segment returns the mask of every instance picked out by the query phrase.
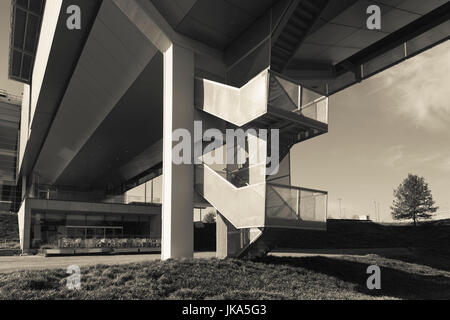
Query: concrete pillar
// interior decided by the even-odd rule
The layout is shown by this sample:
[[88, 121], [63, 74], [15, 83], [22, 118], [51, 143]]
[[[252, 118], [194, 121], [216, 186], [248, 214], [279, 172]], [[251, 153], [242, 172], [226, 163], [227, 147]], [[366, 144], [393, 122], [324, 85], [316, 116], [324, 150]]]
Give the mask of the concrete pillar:
[[193, 134], [194, 112], [194, 52], [174, 44], [164, 53], [164, 79], [163, 146], [163, 171], [162, 228], [162, 250], [161, 254], [162, 260], [174, 258], [193, 258], [193, 203], [194, 181], [194, 168], [192, 164], [175, 165], [173, 161], [172, 148], [178, 142], [172, 142], [172, 132], [177, 129], [186, 129]]
[[223, 259], [229, 257], [234, 257], [239, 252], [241, 248], [240, 244], [241, 240], [241, 234], [240, 230], [236, 229], [228, 220], [219, 213], [218, 212], [216, 222], [216, 257], [219, 259]]
[[18, 225], [19, 229], [20, 247], [23, 253], [30, 253], [31, 238], [30, 240], [31, 220], [31, 208], [29, 207], [28, 200], [24, 200], [22, 203], [18, 213]]

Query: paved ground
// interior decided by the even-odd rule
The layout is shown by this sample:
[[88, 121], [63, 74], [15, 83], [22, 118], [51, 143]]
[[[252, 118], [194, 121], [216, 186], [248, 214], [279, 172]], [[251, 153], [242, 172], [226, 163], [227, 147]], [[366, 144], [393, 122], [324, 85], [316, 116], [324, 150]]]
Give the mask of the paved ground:
[[359, 248], [355, 249], [296, 249], [277, 249], [269, 255], [288, 257], [287, 256], [295, 257], [318, 256], [339, 256], [346, 255], [363, 256], [371, 254], [386, 256], [400, 256], [398, 255], [406, 256], [415, 254], [411, 248]]
[[[62, 268], [64, 269], [72, 265], [85, 266], [100, 264], [112, 265], [117, 264], [123, 264], [159, 260], [160, 254], [145, 254], [143, 255], [116, 255], [94, 256], [74, 256], [54, 257], [32, 256], [24, 256], [0, 257], [0, 273], [12, 272], [22, 270], [33, 270]], [[390, 255], [408, 255], [413, 254], [411, 250], [407, 248], [377, 248], [373, 249], [321, 249], [283, 250], [281, 249], [269, 254], [275, 256], [289, 256], [293, 257], [320, 256], [331, 256], [354, 255], [363, 256], [369, 254], [375, 254], [387, 256]], [[215, 257], [215, 252], [202, 252], [195, 254], [195, 258], [211, 258]]]
[[[17, 256], [7, 257], [0, 257], [0, 273], [4, 273], [25, 270], [56, 269], [62, 268], [65, 269], [71, 265], [86, 266], [101, 264], [111, 265], [118, 264], [123, 264], [139, 262], [151, 261], [160, 259], [160, 254], [144, 254], [142, 255], [116, 255], [94, 256], [74, 256], [54, 257], [32, 256], [25, 256], [21, 257]], [[196, 253], [194, 258], [213, 258], [216, 253], [208, 252], [204, 252], [200, 253]]]

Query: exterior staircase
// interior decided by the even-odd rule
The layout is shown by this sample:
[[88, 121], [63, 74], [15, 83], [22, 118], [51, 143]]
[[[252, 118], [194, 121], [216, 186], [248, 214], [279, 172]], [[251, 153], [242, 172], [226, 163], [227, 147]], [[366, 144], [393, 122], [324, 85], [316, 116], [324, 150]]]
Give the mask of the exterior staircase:
[[[257, 258], [266, 254], [276, 247], [286, 229], [303, 229], [326, 230], [327, 193], [323, 191], [307, 189], [289, 185], [276, 184], [269, 174], [266, 161], [254, 165], [249, 162], [250, 153], [257, 150], [247, 148], [247, 160], [239, 165], [215, 164], [208, 164], [203, 161], [206, 155], [202, 156], [202, 164], [196, 166], [195, 179], [195, 189], [205, 200], [211, 204], [230, 225], [228, 238], [236, 243], [231, 256]], [[328, 132], [328, 98], [310, 95], [306, 90], [270, 70], [265, 70], [241, 88], [237, 88], [203, 79], [196, 79], [196, 107], [204, 112], [226, 121], [226, 127], [249, 129], [279, 129], [279, 152], [280, 162], [288, 155], [293, 145]], [[237, 153], [236, 149], [231, 152], [226, 144], [214, 150], [225, 157], [227, 152]], [[269, 136], [262, 146], [267, 157], [271, 148], [271, 140]], [[316, 99], [305, 99], [312, 96]]]
[[301, 44], [311, 28], [319, 17], [322, 12], [329, 2], [329, 0], [300, 0], [298, 1], [293, 1], [294, 10], [282, 28], [283, 29], [276, 33], [280, 35], [273, 41], [271, 61], [271, 69], [278, 72], [283, 72], [295, 54], [298, 48]]

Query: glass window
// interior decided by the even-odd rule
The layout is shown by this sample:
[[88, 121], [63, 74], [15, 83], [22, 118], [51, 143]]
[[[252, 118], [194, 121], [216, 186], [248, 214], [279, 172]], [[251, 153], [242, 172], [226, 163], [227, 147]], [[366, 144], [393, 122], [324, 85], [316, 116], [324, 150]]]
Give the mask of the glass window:
[[86, 226], [86, 216], [81, 214], [68, 214], [67, 217], [67, 225], [70, 226]]
[[90, 214], [86, 215], [87, 226], [105, 226], [105, 219], [103, 215], [88, 215]]

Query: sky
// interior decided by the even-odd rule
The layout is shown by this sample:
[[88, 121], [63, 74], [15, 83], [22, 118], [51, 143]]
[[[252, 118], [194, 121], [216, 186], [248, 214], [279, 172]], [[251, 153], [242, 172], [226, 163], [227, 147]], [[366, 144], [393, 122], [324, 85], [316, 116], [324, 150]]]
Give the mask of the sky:
[[[325, 190], [329, 191], [329, 216], [336, 218], [349, 218], [362, 215], [369, 215], [376, 220], [375, 206], [379, 207], [381, 221], [391, 221], [390, 207], [393, 200], [393, 191], [409, 173], [418, 174], [425, 177], [439, 208], [440, 218], [450, 218], [450, 101], [450, 40], [438, 46], [356, 85], [330, 97], [329, 105], [330, 109], [329, 133], [297, 145], [291, 150], [292, 184], [299, 186]], [[6, 89], [10, 94], [21, 95], [24, 85], [8, 79], [8, 59], [10, 20], [10, 1], [0, 0], [0, 39], [4, 45], [0, 46], [0, 89]], [[154, 197], [161, 198], [161, 184], [159, 179], [155, 185]], [[132, 191], [131, 196], [143, 196], [144, 187]], [[341, 211], [338, 199], [341, 199]]]
[[[351, 218], [355, 216], [368, 215], [375, 221], [375, 205], [379, 207], [380, 219], [387, 222], [391, 221], [391, 207], [393, 199], [393, 191], [410, 172], [424, 177], [430, 188], [436, 203], [439, 207], [440, 217], [450, 218], [450, 41], [446, 42], [354, 86], [331, 96], [329, 100], [329, 133], [296, 145], [291, 151], [292, 181], [294, 185], [329, 191], [329, 216], [336, 218]], [[341, 211], [338, 199], [341, 199]]]

